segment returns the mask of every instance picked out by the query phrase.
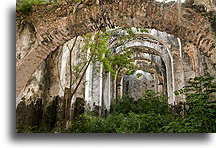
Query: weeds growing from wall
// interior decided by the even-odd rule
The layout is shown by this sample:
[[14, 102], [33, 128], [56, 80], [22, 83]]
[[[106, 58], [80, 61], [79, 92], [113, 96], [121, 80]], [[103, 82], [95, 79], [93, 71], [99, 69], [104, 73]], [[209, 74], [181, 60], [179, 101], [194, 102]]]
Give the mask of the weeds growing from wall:
[[25, 14], [29, 14], [27, 13], [31, 12], [31, 9], [33, 5], [39, 5], [49, 3], [43, 0], [21, 0], [17, 5], [16, 10], [17, 10]]

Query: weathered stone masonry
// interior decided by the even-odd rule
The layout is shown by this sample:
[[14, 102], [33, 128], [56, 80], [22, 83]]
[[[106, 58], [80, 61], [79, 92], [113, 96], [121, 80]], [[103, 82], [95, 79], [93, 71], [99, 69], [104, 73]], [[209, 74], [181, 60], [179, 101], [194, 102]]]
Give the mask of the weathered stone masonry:
[[[117, 95], [121, 95], [126, 91], [125, 87], [128, 81], [130, 87], [126, 92], [131, 96], [137, 98], [143, 94], [133, 93], [139, 84], [143, 85], [141, 89], [145, 89], [144, 83], [148, 84], [148, 88], [167, 94], [170, 98], [169, 103], [177, 103], [178, 98], [172, 92], [183, 87], [189, 78], [209, 73], [215, 77], [215, 36], [207, 17], [203, 16], [188, 5], [182, 4], [182, 10], [181, 21], [179, 22], [178, 10], [173, 2], [169, 3], [159, 3], [141, 0], [109, 0], [99, 4], [78, 5], [72, 2], [62, 2], [56, 5], [33, 6], [32, 12], [28, 15], [17, 13], [16, 29], [17, 65], [16, 69], [17, 77], [16, 81], [17, 109], [17, 120], [18, 130], [23, 131], [23, 125], [40, 128], [36, 130], [49, 131], [54, 129], [61, 130], [64, 126], [64, 124], [69, 125], [69, 121], [79, 114], [88, 110], [95, 110], [98, 115], [104, 115], [110, 108], [111, 103], [114, 102]], [[73, 43], [75, 36], [79, 36], [89, 32], [95, 32], [107, 24], [111, 28], [115, 26], [126, 27], [149, 28], [149, 33], [142, 34], [138, 32], [130, 41], [126, 40], [121, 43], [118, 42], [118, 38], [111, 39], [110, 48], [120, 53], [123, 48], [128, 48], [135, 51], [134, 56], [134, 61], [142, 68], [154, 70], [154, 73], [144, 72], [143, 76], [140, 80], [135, 76], [125, 77], [123, 68], [119, 73], [117, 78], [112, 79], [109, 72], [105, 76], [102, 72], [103, 65], [99, 63], [91, 63], [86, 72], [85, 78], [74, 97], [72, 98], [70, 115], [67, 120], [67, 123], [63, 123], [68, 95], [67, 91], [70, 86], [69, 64], [69, 49]], [[80, 58], [82, 38], [78, 37], [78, 41], [72, 53], [72, 65], [75, 66], [83, 61]], [[38, 113], [33, 119], [29, 118], [32, 114]], [[96, 72], [94, 68], [100, 66], [100, 70]], [[123, 34], [113, 33], [120, 37]]]
[[[118, 1], [111, 0], [105, 1], [101, 4], [97, 5], [93, 4], [88, 6], [86, 5], [76, 7], [76, 4], [71, 2], [63, 2], [57, 5], [34, 6], [32, 12], [27, 17], [17, 13], [17, 32], [26, 23], [31, 24], [35, 31], [35, 41], [30, 45], [30, 49], [27, 55], [21, 59], [17, 64], [16, 71], [17, 75], [16, 82], [16, 92], [17, 96], [37, 67], [48, 55], [51, 51], [55, 50], [58, 46], [63, 44], [67, 41], [78, 35], [84, 34], [88, 32], [95, 32], [103, 25], [127, 27], [132, 27], [153, 28], [157, 30], [166, 32], [180, 38], [184, 47], [193, 42], [196, 49], [201, 51], [209, 56], [210, 63], [215, 64], [215, 57], [214, 46], [215, 48], [214, 34], [211, 30], [211, 25], [206, 18], [192, 9], [183, 7], [182, 10], [182, 21], [178, 23], [178, 14], [175, 6], [171, 7], [172, 3], [165, 4], [139, 0], [126, 0]], [[18, 43], [17, 46], [21, 46]]]

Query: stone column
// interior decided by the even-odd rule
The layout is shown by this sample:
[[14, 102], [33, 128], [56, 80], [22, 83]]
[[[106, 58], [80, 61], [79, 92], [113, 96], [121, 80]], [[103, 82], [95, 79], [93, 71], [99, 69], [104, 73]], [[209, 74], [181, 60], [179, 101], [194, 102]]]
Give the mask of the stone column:
[[115, 101], [116, 99], [116, 77], [113, 78], [111, 78], [111, 85], [110, 83], [111, 87], [111, 99], [110, 97], [111, 101], [110, 99], [112, 105]]
[[103, 92], [103, 98], [104, 102], [103, 100], [104, 105], [104, 109], [108, 112], [110, 111], [111, 97], [111, 83], [110, 72], [104, 75], [106, 76], [103, 78], [103, 84], [104, 82], [103, 87], [104, 85]]
[[[92, 96], [93, 110], [95, 110], [98, 114], [99, 115], [101, 114], [102, 98], [102, 68], [103, 68], [101, 63], [100, 62], [96, 62], [92, 64], [93, 68], [92, 77]], [[98, 68], [99, 66], [99, 70]]]
[[86, 72], [86, 76], [85, 91], [85, 99], [87, 107], [87, 110], [90, 110], [90, 112], [93, 108], [92, 91], [94, 90], [92, 90], [93, 84], [92, 79], [93, 81], [93, 76], [92, 72], [93, 72], [92, 64], [90, 64]]
[[[180, 39], [178, 39], [179, 43], [179, 49], [174, 49], [172, 52], [174, 66], [174, 70], [175, 86], [175, 91], [183, 88], [185, 85], [184, 69], [183, 66], [182, 51], [181, 43]], [[179, 103], [184, 96], [182, 95], [177, 95], [176, 98], [175, 103]]]
[[118, 74], [116, 81], [116, 85], [117, 97], [122, 97], [123, 93], [123, 78], [121, 74], [119, 76]]

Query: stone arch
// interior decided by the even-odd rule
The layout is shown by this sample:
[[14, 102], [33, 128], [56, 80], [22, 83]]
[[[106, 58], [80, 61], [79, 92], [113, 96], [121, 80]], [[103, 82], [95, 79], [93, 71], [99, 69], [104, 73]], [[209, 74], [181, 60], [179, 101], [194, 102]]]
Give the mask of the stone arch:
[[144, 61], [148, 62], [152, 62], [151, 63], [156, 69], [156, 66], [161, 74], [162, 72], [163, 74], [164, 70], [160, 64], [156, 62], [146, 58], [140, 57], [134, 57], [133, 60], [142, 61], [146, 62]]
[[[142, 41], [140, 42], [136, 41], [136, 42], [129, 43], [123, 46], [130, 49], [131, 47], [134, 50], [140, 49], [144, 51], [146, 50], [142, 48], [146, 48], [150, 50], [150, 51], [154, 51], [156, 53], [161, 56], [164, 62], [166, 67], [167, 85], [168, 96], [170, 97], [169, 103], [174, 103], [175, 101], [175, 94], [174, 96], [175, 86], [174, 74], [173, 70], [174, 66], [172, 64], [172, 58], [169, 56], [173, 56], [169, 54], [168, 53], [165, 49], [161, 49], [161, 48], [158, 44], [143, 42]], [[121, 51], [121, 46], [117, 48], [119, 48], [119, 51]], [[138, 44], [135, 44], [136, 43]]]
[[[149, 66], [152, 65], [151, 67], [153, 66], [155, 70], [156, 68], [156, 66], [162, 75], [164, 71], [165, 71], [160, 64], [155, 61], [154, 61], [151, 59], [143, 57], [145, 55], [133, 55], [136, 54], [138, 52], [143, 54], [147, 54], [146, 53], [152, 56], [157, 56], [161, 58], [162, 59], [162, 57], [161, 53], [154, 49], [147, 46], [133, 46], [131, 47], [126, 48], [130, 50], [131, 50], [135, 53], [132, 53], [132, 57], [131, 59], [135, 61], [151, 62], [151, 64], [149, 64]], [[120, 54], [124, 52], [125, 51], [120, 51], [115, 54], [113, 54], [114, 57], [116, 54]], [[151, 54], [151, 51], [155, 51], [153, 52]], [[163, 60], [162, 61], [163, 63], [164, 64], [165, 64]], [[146, 50], [146, 48], [148, 49], [150, 50]]]
[[[154, 83], [151, 82], [150, 84], [152, 84], [151, 86], [149, 85], [149, 88], [152, 87], [151, 89], [155, 90], [153, 91], [158, 91], [158, 81], [163, 81], [164, 83], [163, 77], [163, 73], [160, 73], [160, 69], [157, 68], [158, 65], [154, 65], [151, 63], [146, 63], [146, 59], [147, 61], [151, 61], [144, 58], [140, 58], [139, 56], [138, 60], [142, 60], [134, 65], [139, 66], [135, 68], [122, 68], [118, 71], [116, 84], [117, 88], [116, 87], [117, 92], [116, 92], [118, 96], [122, 96], [122, 95], [125, 90], [125, 77], [126, 79], [133, 75], [127, 75], [127, 71], [130, 70], [136, 70], [136, 72], [140, 70], [145, 73], [149, 74], [153, 79]], [[136, 86], [144, 86], [141, 84], [143, 84], [150, 80], [145, 81], [144, 82], [142, 78], [141, 80], [143, 81], [137, 80], [135, 81], [138, 83], [132, 82], [136, 84]], [[142, 91], [137, 90], [139, 92], [140, 92], [138, 96], [142, 97]], [[131, 93], [136, 94], [136, 90], [134, 93], [134, 91], [131, 92], [130, 90]], [[163, 90], [160, 92], [164, 94], [164, 91]], [[135, 60], [136, 60], [136, 58], [132, 58]], [[140, 89], [140, 87], [139, 88], [135, 87], [138, 89]], [[144, 89], [143, 87], [142, 89]], [[131, 97], [133, 97], [132, 95]], [[137, 98], [136, 96], [135, 98]]]
[[[21, 26], [23, 22], [30, 22], [35, 29], [36, 35], [36, 39], [29, 52], [16, 67], [16, 97], [24, 86], [25, 87], [26, 83], [39, 64], [47, 57], [49, 53], [58, 47], [76, 36], [85, 34], [89, 32], [94, 32], [100, 29], [101, 26], [111, 26], [146, 28], [152, 28], [172, 34], [178, 37], [184, 41], [184, 45], [190, 41], [194, 42], [198, 49], [208, 53], [210, 52], [211, 62], [215, 63], [214, 49], [215, 45], [214, 36], [210, 31], [210, 25], [207, 19], [194, 11], [194, 10], [183, 7], [182, 11], [184, 14], [184, 18], [182, 22], [178, 22], [177, 7], [170, 7], [174, 3], [161, 3], [149, 1], [135, 0], [120, 1], [110, 0], [99, 4], [81, 5], [77, 5], [72, 2], [65, 2], [59, 3], [56, 7], [48, 4], [43, 6], [33, 6], [31, 14], [25, 16], [19, 13], [17, 15], [17, 26]], [[209, 46], [200, 46], [205, 44]], [[186, 19], [190, 17], [190, 21]], [[56, 13], [49, 13], [54, 12]]]

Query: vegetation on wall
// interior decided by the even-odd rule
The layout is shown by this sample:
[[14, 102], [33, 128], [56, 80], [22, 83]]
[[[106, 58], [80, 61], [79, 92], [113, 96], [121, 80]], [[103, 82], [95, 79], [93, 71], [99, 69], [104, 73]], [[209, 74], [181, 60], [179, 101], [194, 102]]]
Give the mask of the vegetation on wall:
[[33, 5], [39, 5], [49, 3], [43, 0], [21, 0], [17, 5], [16, 10], [17, 10], [24, 13], [24, 14], [28, 14], [30, 12]]
[[[17, 4], [16, 10], [17, 10], [25, 14], [27, 14], [31, 12], [31, 9], [33, 5], [38, 5], [49, 4], [53, 4], [63, 1], [67, 1], [65, 0], [20, 0]], [[76, 3], [82, 1], [80, 0], [69, 0], [74, 2]]]
[[[69, 107], [64, 111], [68, 112], [63, 120], [64, 132], [73, 133], [163, 133], [190, 133], [194, 132], [199, 133], [216, 132], [216, 113], [215, 108], [216, 104], [215, 100], [210, 99], [213, 94], [215, 95], [216, 89], [215, 83], [212, 82], [213, 78], [208, 75], [194, 78], [189, 80], [188, 85], [182, 89], [175, 92], [178, 95], [182, 95], [186, 96], [180, 100], [187, 100], [176, 106], [170, 106], [168, 103], [168, 98], [165, 96], [161, 96], [157, 93], [150, 90], [145, 91], [144, 96], [137, 100], [126, 96], [116, 99], [116, 103], [112, 105], [110, 114], [104, 117], [99, 117], [92, 113], [86, 113], [76, 117], [75, 119], [71, 121], [71, 125], [69, 129], [65, 130], [71, 108]], [[111, 33], [107, 32], [104, 33], [100, 31], [95, 34], [90, 33], [82, 36], [85, 44], [82, 47], [80, 55], [81, 59], [78, 65], [72, 65], [70, 60], [70, 98], [75, 94], [83, 79], [90, 63], [95, 62], [103, 63], [103, 73], [111, 72], [112, 76], [116, 76], [118, 71], [122, 68], [128, 68], [128, 74], [132, 74], [135, 72], [132, 57], [133, 51], [124, 48], [121, 53], [112, 53], [112, 50], [109, 48], [108, 43]], [[36, 132], [42, 132], [34, 127], [26, 127], [23, 131]], [[67, 47], [70, 51], [70, 59], [72, 58], [72, 52], [77, 41], [77, 36], [71, 48]], [[129, 35], [128, 38], [134, 34], [132, 29], [126, 29]], [[67, 102], [67, 106], [70, 106], [71, 100]], [[56, 131], [50, 129], [52, 133]]]
[[[133, 57], [133, 51], [129, 49], [122, 49], [119, 53], [111, 49], [108, 44], [112, 31], [104, 32], [100, 31], [96, 33], [90, 33], [83, 36], [85, 44], [80, 51], [77, 64], [78, 65], [72, 64], [73, 58], [72, 53], [78, 37], [75, 38], [74, 44], [70, 50], [70, 83], [69, 94], [64, 111], [66, 112], [63, 120], [64, 131], [70, 133], [82, 133], [86, 132], [91, 133], [156, 133], [163, 132], [170, 133], [195, 132], [199, 133], [210, 132], [215, 132], [216, 119], [215, 108], [216, 103], [213, 97], [215, 97], [216, 87], [212, 77], [207, 75], [190, 79], [187, 86], [182, 89], [175, 92], [178, 95], [184, 96], [180, 101], [180, 105], [172, 106], [168, 104], [168, 98], [150, 90], [145, 91], [144, 96], [137, 100], [126, 96], [116, 99], [116, 103], [112, 105], [110, 114], [103, 117], [99, 117], [92, 112], [83, 114], [71, 121], [71, 127], [65, 131], [68, 120], [70, 120], [72, 99], [75, 94], [82, 83], [84, 84], [86, 71], [91, 63], [98, 63], [99, 67], [92, 66], [101, 71], [101, 64], [103, 68], [103, 74], [111, 73], [111, 76], [116, 78], [117, 74], [126, 69], [127, 74], [134, 74], [137, 68], [134, 64], [132, 57]], [[17, 4], [17, 10], [25, 14], [30, 13], [33, 5], [39, 5], [55, 3], [63, 0], [20, 0]], [[53, 121], [57, 120], [54, 115], [53, 111], [58, 109], [51, 106], [44, 109], [47, 114], [42, 115], [49, 119], [44, 121], [50, 128], [50, 132], [55, 125]], [[132, 28], [123, 28], [127, 33], [119, 38], [120, 41], [134, 39], [135, 34]], [[39, 132], [40, 128], [32, 125], [32, 127], [25, 126], [23, 131], [35, 132]], [[212, 27], [215, 31], [215, 14], [211, 15], [211, 20], [214, 27]], [[206, 17], [211, 14], [208, 13], [199, 12]], [[147, 29], [140, 29], [139, 32], [147, 32]], [[75, 2], [79, 2], [82, 0], [70, 0]], [[85, 0], [78, 4], [86, 4]], [[39, 109], [35, 109], [38, 113]], [[143, 71], [150, 71], [144, 69]]]
[[[155, 92], [149, 90], [145, 92], [143, 97], [135, 101], [127, 96], [117, 99], [116, 103], [112, 106], [111, 113], [105, 117], [98, 117], [91, 114], [83, 114], [72, 121], [71, 128], [66, 131], [69, 132], [86, 132], [95, 133], [93, 132], [105, 133], [109, 132], [132, 133], [164, 132], [168, 133], [179, 132], [183, 133], [194, 132], [200, 133], [207, 132], [215, 132], [215, 127], [216, 123], [215, 116], [215, 103], [210, 100], [211, 96], [216, 92], [215, 84], [212, 83], [213, 78], [208, 75], [194, 78], [189, 80], [188, 85], [182, 89], [175, 92], [178, 95], [183, 95], [187, 97], [180, 99], [185, 101], [176, 106], [169, 106], [167, 102], [168, 98], [164, 96], [160, 96]], [[103, 63], [103, 67], [104, 73], [109, 72], [115, 77], [120, 68], [129, 68], [128, 73], [134, 73], [133, 67], [134, 68], [133, 62], [131, 59], [132, 52], [124, 48], [121, 54], [113, 54], [107, 44], [110, 34], [111, 33], [104, 33], [100, 32], [95, 36], [98, 36], [96, 43], [86, 44], [86, 48], [91, 47], [91, 55], [94, 50], [94, 62], [97, 61]], [[134, 36], [133, 30], [127, 27], [128, 39]]]

